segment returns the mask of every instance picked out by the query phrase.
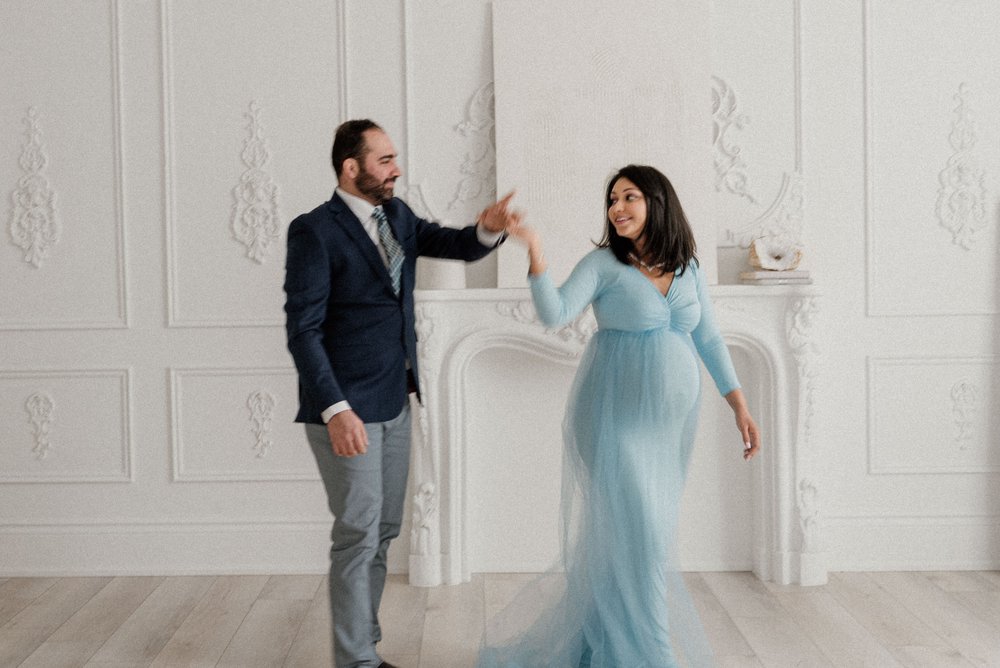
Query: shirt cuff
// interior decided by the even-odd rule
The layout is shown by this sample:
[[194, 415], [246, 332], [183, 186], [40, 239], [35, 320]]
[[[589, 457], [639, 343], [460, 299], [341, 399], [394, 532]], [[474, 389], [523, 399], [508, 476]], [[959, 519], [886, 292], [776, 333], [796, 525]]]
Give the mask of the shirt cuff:
[[476, 230], [477, 238], [480, 244], [491, 248], [497, 245], [505, 236], [505, 231], [493, 232], [487, 231], [482, 225], [476, 224]]
[[324, 424], [327, 423], [337, 414], [352, 409], [348, 401], [344, 400], [336, 403], [321, 412], [321, 418]]

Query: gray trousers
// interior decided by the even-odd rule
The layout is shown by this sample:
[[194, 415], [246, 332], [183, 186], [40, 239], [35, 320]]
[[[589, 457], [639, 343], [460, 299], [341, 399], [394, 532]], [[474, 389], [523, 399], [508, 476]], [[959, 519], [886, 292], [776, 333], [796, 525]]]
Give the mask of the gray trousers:
[[411, 429], [410, 408], [407, 402], [400, 414], [391, 421], [364, 424], [368, 435], [367, 453], [353, 457], [334, 456], [325, 425], [305, 424], [307, 438], [313, 451], [328, 497], [329, 507], [335, 518], [331, 536], [329, 587], [335, 667], [340, 668], [378, 666], [381, 662], [374, 645], [381, 640], [378, 612], [386, 577], [386, 556], [390, 542], [400, 534], [409, 464]]

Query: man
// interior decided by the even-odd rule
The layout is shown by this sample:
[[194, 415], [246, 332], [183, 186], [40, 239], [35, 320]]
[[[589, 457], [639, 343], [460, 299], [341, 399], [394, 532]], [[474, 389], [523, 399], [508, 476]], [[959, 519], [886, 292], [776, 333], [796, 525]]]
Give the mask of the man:
[[483, 257], [499, 244], [505, 228], [520, 217], [507, 209], [512, 193], [481, 213], [477, 224], [458, 230], [419, 219], [403, 201], [393, 197], [394, 183], [401, 175], [394, 146], [385, 132], [371, 120], [351, 120], [337, 128], [331, 158], [339, 183], [331, 200], [294, 220], [289, 227], [285, 283], [288, 345], [298, 371], [300, 406], [296, 421], [303, 422], [324, 483], [334, 518], [329, 586], [333, 624], [334, 659], [339, 668], [365, 666], [393, 668], [376, 654], [375, 645], [381, 638], [377, 615], [386, 575], [386, 554], [390, 543], [400, 532], [408, 470], [411, 427], [407, 392], [419, 392], [413, 296], [416, 259], [420, 255], [473, 261]]

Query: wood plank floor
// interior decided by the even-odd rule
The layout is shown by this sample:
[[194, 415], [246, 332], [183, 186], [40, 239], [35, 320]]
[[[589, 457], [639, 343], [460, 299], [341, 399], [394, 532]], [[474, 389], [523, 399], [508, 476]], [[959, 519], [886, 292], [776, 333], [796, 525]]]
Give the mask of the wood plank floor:
[[[266, 576], [54, 578], [0, 578], [0, 667], [62, 668], [77, 667], [331, 667], [327, 592], [323, 576]], [[827, 586], [804, 588], [764, 584], [748, 573], [691, 573], [686, 577], [721, 667], [780, 668], [815, 666], [893, 668], [1000, 667], [1000, 572], [873, 573], [833, 573]], [[503, 607], [532, 576], [482, 573], [466, 584], [433, 588], [410, 587], [402, 576], [391, 576], [383, 599], [382, 622], [385, 638], [379, 649], [385, 659], [404, 668], [465, 668], [473, 664], [484, 620]]]

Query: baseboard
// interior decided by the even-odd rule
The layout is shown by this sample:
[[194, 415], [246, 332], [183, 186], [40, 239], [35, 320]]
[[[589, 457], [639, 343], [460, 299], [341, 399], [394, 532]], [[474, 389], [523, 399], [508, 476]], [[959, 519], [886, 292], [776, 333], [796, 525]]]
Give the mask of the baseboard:
[[[0, 525], [0, 577], [109, 576], [261, 574], [325, 574], [328, 570], [330, 523], [326, 521], [243, 523], [158, 523], [46, 525]], [[390, 552], [390, 572], [406, 573], [406, 545], [394, 545]]]
[[[264, 574], [315, 574], [327, 572], [330, 523], [325, 521], [241, 523], [209, 522], [193, 523], [63, 524], [0, 525], [0, 577]], [[824, 550], [829, 571], [913, 571], [1000, 570], [1000, 518], [992, 516], [974, 517], [828, 517], [823, 520]], [[400, 539], [394, 543], [389, 556], [390, 573], [407, 573], [408, 566], [407, 541]], [[746, 565], [712, 560], [684, 562], [684, 571], [747, 570]], [[552, 564], [526, 564], [524, 570], [544, 570]]]

